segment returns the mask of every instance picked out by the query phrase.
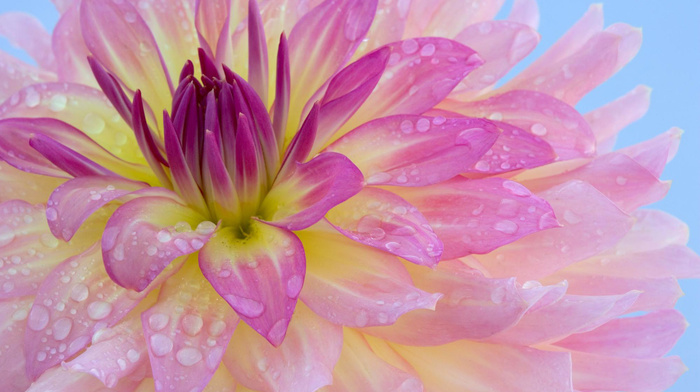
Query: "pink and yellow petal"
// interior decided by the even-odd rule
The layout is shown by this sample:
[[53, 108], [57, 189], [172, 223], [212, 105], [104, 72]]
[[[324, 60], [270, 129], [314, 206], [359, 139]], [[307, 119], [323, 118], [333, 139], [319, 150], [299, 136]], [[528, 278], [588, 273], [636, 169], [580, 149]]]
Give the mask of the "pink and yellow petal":
[[20, 298], [5, 299], [0, 302], [0, 349], [0, 372], [6, 376], [3, 386], [3, 388], [7, 388], [7, 392], [21, 392], [26, 390], [31, 383], [25, 372], [25, 360], [22, 348], [22, 342], [26, 327], [26, 320], [33, 301], [33, 297], [22, 297]]

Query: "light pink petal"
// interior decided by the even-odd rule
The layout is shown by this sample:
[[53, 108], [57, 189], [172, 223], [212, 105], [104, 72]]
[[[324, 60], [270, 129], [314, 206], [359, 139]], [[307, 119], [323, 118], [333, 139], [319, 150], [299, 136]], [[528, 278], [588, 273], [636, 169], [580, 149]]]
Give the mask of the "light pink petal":
[[150, 29], [135, 7], [129, 2], [106, 2], [99, 0], [83, 0], [80, 5], [80, 18], [83, 37], [87, 46], [94, 57], [104, 66], [125, 83], [126, 87], [134, 91], [140, 88], [145, 99], [156, 112], [170, 108], [171, 94], [172, 87], [168, 71], [158, 46]]
[[55, 61], [53, 52], [51, 48], [51, 36], [46, 30], [37, 18], [29, 14], [18, 12], [8, 12], [0, 15], [0, 35], [8, 39], [12, 45], [21, 49], [34, 59], [42, 70], [54, 71], [55, 65]]
[[513, 325], [531, 305], [521, 295], [514, 279], [491, 279], [455, 260], [441, 262], [435, 270], [427, 271], [418, 267], [411, 267], [416, 284], [422, 289], [431, 292], [445, 293], [438, 302], [434, 310], [415, 310], [400, 317], [394, 325], [377, 328], [366, 328], [364, 332], [401, 344], [424, 346], [436, 346], [463, 339], [483, 339], [495, 334]]
[[54, 29], [52, 39], [52, 47], [56, 62], [56, 70], [60, 80], [73, 83], [77, 83], [90, 86], [97, 87], [95, 79], [86, 60], [90, 53], [83, 39], [80, 23], [80, 15], [78, 2], [74, 0], [66, 0], [66, 2], [72, 2], [71, 6], [66, 6]]
[[398, 114], [421, 114], [434, 106], [441, 101], [472, 71], [483, 64], [483, 60], [471, 49], [455, 41], [441, 38], [416, 38], [389, 44], [384, 47], [390, 50], [389, 60], [382, 76], [375, 89], [365, 102], [338, 134], [337, 137], [371, 119]]
[[[296, 106], [300, 107], [334, 74], [349, 60], [369, 29], [375, 14], [378, 0], [371, 0], [359, 2], [346, 0], [327, 0], [311, 10], [301, 18], [291, 31], [289, 37], [291, 82], [291, 102], [297, 102]], [[298, 112], [290, 115], [290, 120], [294, 122], [299, 118]], [[314, 64], [312, 68], [308, 67], [309, 63]]]
[[216, 290], [231, 306], [245, 322], [275, 346], [279, 346], [284, 339], [304, 281], [305, 271], [305, 258], [303, 246], [297, 237], [292, 232], [256, 221], [252, 221], [248, 229], [248, 237], [241, 239], [231, 227], [219, 230], [199, 254], [199, 261], [204, 275]]
[[301, 298], [315, 313], [336, 324], [359, 327], [394, 324], [399, 316], [416, 309], [433, 309], [440, 295], [432, 294], [416, 288], [404, 266], [394, 257], [357, 244], [334, 232], [309, 230], [299, 233], [306, 250], [308, 271]]
[[125, 378], [113, 388], [108, 389], [99, 379], [90, 374], [84, 373], [77, 373], [58, 366], [44, 372], [29, 388], [26, 392], [40, 392], [55, 391], [66, 392], [70, 391], [91, 392], [133, 392], [140, 382], [140, 379], [135, 379]]
[[[51, 233], [47, 224], [44, 206], [40, 204], [35, 205], [19, 200], [12, 200], [0, 204], [0, 271], [0, 299], [11, 298], [35, 294], [40, 285], [54, 267], [70, 256], [80, 252], [96, 240], [96, 235], [91, 232], [86, 236], [82, 236], [71, 243], [64, 243], [55, 238]], [[96, 224], [86, 225], [89, 230], [97, 230]]]
[[0, 202], [3, 202], [15, 199], [23, 200], [31, 204], [42, 203], [46, 201], [50, 195], [51, 191], [61, 184], [65, 180], [58, 178], [24, 172], [13, 167], [4, 161], [0, 161]]
[[572, 180], [580, 180], [586, 182], [594, 187], [624, 211], [631, 212], [642, 206], [658, 201], [666, 195], [670, 184], [659, 181], [655, 176], [628, 156], [618, 153], [610, 153], [596, 158], [586, 165], [554, 176], [528, 180], [523, 179], [523, 184], [535, 192], [540, 192], [562, 183]]
[[116, 156], [129, 162], [146, 164], [143, 155], [139, 149], [132, 130], [126, 122], [113, 120], [118, 114], [102, 91], [82, 85], [71, 83], [43, 83], [30, 86], [17, 92], [17, 101], [7, 100], [0, 108], [4, 118], [15, 117], [28, 117], [33, 118], [48, 117], [63, 121], [81, 131], [88, 137]]
[[31, 382], [27, 377], [25, 373], [25, 359], [22, 350], [22, 342], [26, 326], [26, 320], [33, 301], [33, 297], [24, 297], [0, 301], [0, 347], [2, 347], [2, 355], [0, 355], [0, 373], [4, 375], [3, 388], [7, 388], [7, 392], [21, 392], [26, 390], [29, 386]]
[[482, 101], [469, 102], [447, 101], [439, 106], [466, 116], [487, 118], [508, 123], [543, 139], [552, 146], [561, 159], [569, 159], [592, 155], [595, 150], [595, 138], [584, 118], [571, 106], [566, 103], [547, 95], [533, 91], [517, 90], [498, 95]]
[[147, 348], [143, 333], [140, 329], [140, 321], [138, 317], [133, 316], [124, 320], [112, 328], [101, 329], [92, 336], [92, 344], [82, 353], [70, 361], [64, 362], [62, 366], [71, 371], [89, 374], [96, 377], [108, 388], [114, 388], [118, 382], [126, 377], [133, 378], [146, 376], [143, 369], [149, 367]]
[[618, 132], [630, 124], [638, 120], [645, 115], [649, 107], [650, 101], [651, 89], [646, 86], [640, 85], [625, 95], [605, 105], [587, 113], [584, 116], [595, 136], [599, 147], [598, 152], [609, 152], [612, 148]]
[[462, 340], [441, 346], [433, 347], [420, 347], [393, 345], [391, 346], [412, 365], [425, 386], [426, 390], [445, 392], [462, 392], [466, 391], [481, 392], [531, 391], [546, 392], [560, 392], [571, 391], [571, 359], [569, 353], [544, 351], [528, 347], [501, 345]]
[[311, 392], [331, 383], [333, 378], [332, 372], [341, 352], [343, 337], [342, 327], [334, 325], [315, 314], [303, 305], [298, 305], [284, 342], [278, 347], [274, 347], [252, 329], [245, 325], [240, 325], [235, 331], [232, 342], [223, 359], [226, 366], [237, 381], [244, 386], [254, 390], [277, 392]]
[[450, 259], [474, 253], [486, 253], [533, 233], [558, 226], [551, 207], [545, 200], [532, 194], [528, 189], [515, 182], [498, 178], [488, 178], [474, 181], [459, 177], [452, 180], [426, 187], [414, 188], [404, 188], [398, 193], [423, 214], [444, 245], [443, 259]]
[[656, 359], [632, 359], [574, 352], [570, 355], [573, 367], [573, 385], [577, 390], [655, 392], [661, 392], [672, 386], [675, 382], [687, 369], [683, 364], [680, 358], [676, 356]]
[[488, 254], [477, 257], [494, 277], [505, 277], [516, 276], [521, 280], [530, 280], [545, 276], [568, 265], [599, 253], [613, 246], [632, 227], [633, 219], [619, 209], [608, 199], [589, 184], [578, 181], [571, 181], [538, 194], [538, 195], [549, 202], [562, 227], [533, 234], [514, 243], [504, 246]]
[[[0, 51], [0, 60], [4, 65], [0, 72], [3, 83], [0, 87], [0, 102], [9, 99], [11, 100], [14, 93], [24, 87], [40, 82], [47, 82], [56, 80], [56, 75], [51, 72], [41, 70], [34, 66], [28, 64], [3, 51]], [[13, 100], [18, 103], [19, 96]]]
[[49, 213], [52, 219], [47, 222], [54, 236], [69, 241], [85, 220], [93, 213], [113, 200], [145, 187], [145, 184], [117, 177], [81, 177], [70, 180], [56, 188], [48, 200]]
[[515, 0], [508, 18], [509, 21], [511, 21], [524, 24], [536, 30], [538, 27], [540, 19], [539, 10], [536, 0]]
[[230, 11], [229, 11], [231, 0], [197, 0], [195, 3], [195, 24], [200, 46], [202, 47], [211, 58], [221, 61], [224, 59], [218, 57], [217, 54], [232, 49], [223, 47], [230, 45], [229, 23]]
[[374, 49], [392, 42], [400, 41], [403, 35], [409, 10], [412, 0], [383, 0], [380, 4], [381, 12], [377, 12], [367, 35], [367, 40], [362, 42], [357, 50], [356, 55], [366, 53]]
[[480, 158], [493, 144], [500, 135], [498, 128], [488, 121], [480, 119], [462, 118], [428, 117], [412, 115], [402, 115], [382, 118], [366, 123], [340, 138], [326, 149], [348, 156], [363, 173], [368, 185], [424, 186], [447, 180], [466, 171], [477, 162]]
[[687, 327], [687, 323], [681, 313], [676, 310], [669, 309], [634, 317], [629, 317], [612, 320], [601, 326], [591, 331], [572, 335], [554, 344], [570, 350], [609, 356], [631, 358], [658, 358], [664, 356], [675, 344]]
[[642, 209], [634, 211], [632, 215], [635, 219], [634, 225], [630, 231], [616, 244], [614, 248], [606, 252], [607, 255], [614, 254], [624, 255], [634, 253], [651, 251], [663, 248], [670, 245], [686, 245], [689, 239], [689, 232], [687, 224], [675, 217], [663, 211]]
[[527, 346], [532, 346], [557, 340], [572, 334], [590, 331], [623, 314], [632, 306], [641, 293], [632, 291], [625, 294], [609, 296], [586, 296], [566, 295], [557, 301], [547, 306], [526, 313], [513, 327], [494, 336], [490, 340], [498, 343]]
[[271, 224], [291, 230], [299, 230], [310, 226], [323, 217], [327, 211], [356, 194], [362, 189], [363, 178], [361, 173], [349, 159], [340, 154], [330, 152], [321, 154], [306, 163], [297, 163], [289, 173], [282, 178], [278, 178], [272, 188], [266, 196], [260, 209], [261, 217]]
[[203, 247], [215, 231], [216, 225], [182, 203], [175, 193], [169, 192], [171, 196], [145, 196], [129, 201], [117, 208], [108, 221], [102, 236], [102, 253], [107, 273], [119, 285], [126, 288], [142, 291], [176, 258], [195, 252]]
[[470, 73], [455, 89], [449, 96], [464, 99], [472, 98], [478, 94], [480, 90], [492, 85], [505, 75], [510, 69], [524, 58], [535, 48], [539, 41], [539, 36], [533, 28], [524, 24], [505, 21], [485, 21], [467, 27], [456, 36], [455, 40], [475, 50], [484, 61], [484, 65]]
[[333, 371], [333, 384], [325, 388], [324, 391], [333, 392], [354, 392], [358, 391], [373, 392], [400, 391], [405, 392], [423, 392], [423, 386], [420, 380], [414, 375], [400, 370], [386, 362], [375, 353], [362, 334], [350, 329], [345, 329], [343, 337], [343, 347], [340, 358]]
[[230, 307], [211, 287], [203, 276], [193, 259], [189, 264], [164, 284], [157, 303], [141, 315], [144, 335], [148, 343], [148, 352], [157, 390], [179, 392], [202, 391], [217, 369], [238, 322], [236, 314]]
[[618, 150], [617, 152], [625, 154], [652, 173], [657, 178], [660, 176], [667, 163], [671, 161], [677, 152], [683, 131], [675, 127], [649, 140]]
[[443, 244], [428, 223], [425, 217], [414, 206], [395, 194], [378, 188], [368, 187], [344, 203], [332, 209], [327, 215], [328, 221], [340, 232], [353, 240], [394, 254], [412, 262], [423, 265], [432, 266], [437, 264], [443, 251]]
[[622, 68], [635, 57], [641, 47], [642, 41], [642, 32], [641, 28], [634, 27], [623, 23], [616, 23], [607, 27], [604, 31], [610, 33], [617, 35], [620, 39], [616, 65], [614, 72], [618, 71]]
[[494, 18], [502, 6], [505, 0], [479, 0], [468, 2], [461, 0], [440, 0], [435, 2], [439, 4], [431, 15], [421, 14], [415, 15], [414, 10], [418, 12], [418, 9], [411, 8], [411, 17], [423, 18], [429, 21], [420, 35], [425, 36], [439, 36], [451, 38], [453, 37], [466, 26]]
[[62, 14], [68, 10], [73, 4], [77, 2], [77, 0], [51, 0], [51, 1], [54, 5], [58, 11], [58, 12]]
[[[34, 380], [43, 372], [69, 358], [80, 351], [89, 344], [94, 333], [104, 328], [114, 325], [144, 298], [150, 289], [140, 293], [127, 290], [115, 284], [106, 274], [100, 253], [100, 247], [96, 245], [86, 251], [65, 261], [52, 271], [42, 284], [27, 319], [27, 329], [24, 339], [24, 350], [27, 360], [27, 372]], [[173, 272], [167, 271], [164, 275], [169, 275]]]

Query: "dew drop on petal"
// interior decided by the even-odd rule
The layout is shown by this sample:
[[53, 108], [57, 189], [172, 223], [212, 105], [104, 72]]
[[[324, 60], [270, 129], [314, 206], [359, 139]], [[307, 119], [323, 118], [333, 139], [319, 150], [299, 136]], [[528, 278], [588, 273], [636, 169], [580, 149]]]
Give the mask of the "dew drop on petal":
[[420, 118], [416, 123], [416, 130], [419, 132], [425, 132], [429, 130], [431, 125], [429, 120], [426, 118]]
[[101, 320], [107, 317], [112, 311], [113, 307], [110, 303], [102, 301], [96, 301], [89, 304], [87, 308], [87, 312], [89, 317], [94, 320]]
[[7, 225], [1, 225], [0, 228], [0, 247], [2, 247], [10, 243], [14, 240], [15, 236], [15, 233], [13, 229]]
[[419, 46], [418, 42], [413, 39], [408, 39], [406, 40], [405, 40], [401, 43], [401, 47], [404, 53], [408, 54], [412, 54], [416, 52], [419, 48]]
[[261, 302], [232, 294], [228, 294], [223, 296], [224, 298], [236, 311], [244, 316], [251, 318], [255, 318], [261, 316], [264, 311], [264, 306]]
[[289, 298], [297, 298], [303, 286], [303, 278], [299, 275], [293, 275], [288, 281], [286, 287], [286, 293]]
[[81, 302], [87, 299], [89, 295], [89, 290], [88, 288], [85, 284], [81, 283], [77, 283], [72, 289], [70, 294], [70, 298], [75, 301], [77, 302]]
[[536, 123], [532, 125], [530, 129], [533, 134], [539, 136], [543, 136], [547, 134], [547, 130], [545, 126], [544, 125], [539, 123]]
[[529, 190], [524, 186], [514, 181], [504, 181], [503, 183], [503, 187], [508, 190], [514, 195], [523, 197], [528, 196], [531, 194]]
[[518, 229], [518, 225], [515, 223], [509, 220], [503, 220], [496, 222], [494, 225], [494, 229], [505, 234], [514, 234]]
[[181, 323], [182, 323], [183, 331], [187, 334], [194, 337], [200, 332], [203, 326], [203, 321], [201, 317], [197, 315], [192, 314], [188, 314], [183, 317]]
[[369, 318], [368, 314], [366, 310], [363, 309], [356, 313], [355, 322], [356, 326], [361, 328], [362, 327], [366, 326], [369, 320]]
[[105, 122], [102, 117], [93, 113], [87, 113], [83, 119], [83, 125], [82, 130], [86, 133], [92, 135], [97, 135], [103, 132], [105, 126]]
[[69, 335], [73, 325], [72, 319], [65, 317], [59, 319], [54, 322], [52, 328], [53, 336], [55, 340], [60, 341], [64, 339]]
[[129, 349], [126, 354], [128, 360], [133, 363], [137, 362], [140, 358], [140, 353], [137, 351], [133, 349]]
[[167, 314], [159, 313], [154, 313], [149, 316], [148, 320], [148, 324], [150, 328], [154, 331], [160, 331], [168, 325], [170, 319]]
[[156, 235], [157, 240], [162, 243], [165, 243], [171, 240], [173, 238], [172, 237], [169, 231], [165, 230], [160, 230]]
[[44, 329], [48, 325], [49, 319], [49, 312], [47, 308], [41, 305], [35, 305], [31, 309], [28, 319], [27, 324], [28, 328], [34, 331], [40, 331]]
[[176, 354], [176, 358], [179, 363], [184, 366], [188, 367], [194, 365], [199, 362], [202, 358], [202, 354], [200, 350], [194, 347], [186, 347], [179, 350]]
[[48, 221], [55, 221], [58, 217], [58, 213], [56, 209], [52, 207], [50, 207], [46, 209], [46, 217]]
[[209, 326], [208, 331], [211, 336], [216, 337], [221, 335], [224, 331], [226, 327], [226, 323], [222, 320], [213, 320]]
[[67, 102], [67, 97], [61, 94], [57, 94], [52, 97], [51, 98], [49, 102], [49, 109], [54, 112], [59, 112], [65, 109]]
[[275, 342], [281, 342], [286, 334], [287, 328], [289, 321], [288, 319], [280, 319], [274, 324], [270, 330], [267, 335], [268, 340]]
[[151, 336], [149, 340], [151, 349], [154, 355], [160, 357], [165, 355], [171, 352], [173, 348], [173, 341], [169, 338], [162, 334], [158, 333]]
[[40, 240], [41, 244], [48, 248], [52, 249], [57, 247], [59, 243], [58, 239], [55, 237], [50, 233], [45, 233], [41, 235]]

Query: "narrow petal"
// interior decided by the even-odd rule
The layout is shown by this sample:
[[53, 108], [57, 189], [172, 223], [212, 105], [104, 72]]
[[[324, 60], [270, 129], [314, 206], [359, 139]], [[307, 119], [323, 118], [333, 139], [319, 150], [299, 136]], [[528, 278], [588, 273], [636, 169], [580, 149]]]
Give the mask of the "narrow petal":
[[[651, 91], [649, 87], [640, 85], [625, 95], [601, 107], [587, 113], [583, 116], [589, 124], [596, 138], [598, 145], [607, 147], [601, 152], [607, 152], [612, 149], [612, 145], [618, 132], [645, 115], [649, 107]], [[597, 150], [601, 151], [600, 146]]]
[[552, 146], [561, 159], [569, 159], [592, 155], [595, 150], [596, 141], [590, 127], [585, 120], [572, 106], [548, 95], [533, 91], [515, 90], [491, 97], [483, 101], [467, 102], [447, 101], [439, 107], [472, 117], [482, 117], [506, 122], [543, 139]]
[[[199, 40], [199, 46], [205, 50], [208, 55], [221, 61], [223, 59], [217, 58], [217, 53], [225, 49], [219, 45], [220, 40], [230, 40], [229, 27], [229, 20], [231, 0], [197, 0], [195, 4], [195, 24], [197, 33]], [[223, 41], [223, 46], [229, 42]]]
[[231, 306], [246, 323], [275, 346], [279, 346], [283, 341], [304, 281], [305, 269], [305, 259], [303, 246], [297, 237], [289, 231], [252, 220], [243, 239], [231, 228], [224, 228], [218, 232], [200, 253], [199, 259], [202, 272], [216, 290]]
[[317, 135], [318, 125], [319, 105], [315, 104], [310, 111], [299, 130], [294, 136], [288, 146], [279, 171], [277, 175], [283, 177], [289, 174], [295, 169], [297, 163], [305, 163], [311, 151]]
[[202, 391], [210, 380], [220, 363], [238, 321], [236, 314], [229, 306], [211, 287], [199, 270], [193, 257], [181, 271], [166, 281], [160, 292], [158, 302], [141, 315], [144, 335], [148, 342], [148, 353], [157, 389], [178, 392]]
[[329, 211], [326, 218], [339, 232], [353, 240], [394, 254], [414, 263], [433, 267], [439, 262], [443, 250], [443, 244], [433, 230], [426, 219], [417, 208], [397, 195], [385, 190], [371, 187], [367, 187], [344, 203]]
[[301, 300], [316, 313], [333, 323], [353, 327], [363, 327], [393, 324], [403, 314], [418, 309], [433, 309], [440, 295], [428, 293], [415, 287], [405, 267], [394, 257], [360, 245], [332, 232], [312, 229], [298, 233], [305, 246], [307, 258], [307, 277], [301, 295]]
[[486, 253], [530, 234], [558, 226], [550, 205], [543, 199], [534, 195], [525, 187], [515, 182], [498, 178], [471, 180], [461, 177], [452, 180], [427, 187], [413, 188], [404, 188], [397, 193], [417, 208], [425, 217], [444, 245], [443, 259], [450, 259], [474, 253]]
[[[70, 243], [65, 243], [55, 238], [51, 233], [47, 224], [47, 216], [44, 206], [40, 204], [35, 205], [19, 200], [12, 200], [0, 204], [0, 252], [0, 260], [4, 260], [0, 268], [0, 298], [4, 299], [36, 294], [37, 290], [42, 282], [57, 265], [67, 258], [84, 250], [96, 240], [99, 224], [88, 224], [83, 234]], [[52, 218], [53, 214], [49, 211], [48, 218]]]
[[24, 339], [24, 350], [27, 360], [27, 372], [34, 380], [43, 372], [69, 358], [83, 349], [89, 344], [94, 333], [101, 329], [115, 325], [121, 319], [145, 297], [149, 290], [139, 293], [127, 290], [115, 284], [106, 274], [100, 253], [100, 247], [96, 245], [84, 252], [63, 262], [42, 283], [27, 320], [28, 327]]
[[676, 310], [670, 309], [650, 313], [640, 316], [615, 319], [589, 332], [571, 335], [555, 343], [557, 346], [576, 351], [615, 357], [636, 358], [640, 359], [649, 358], [659, 358], [668, 353], [686, 329], [687, 323], [681, 313]]
[[409, 115], [401, 115], [382, 118], [368, 122], [345, 135], [328, 147], [326, 151], [333, 151], [347, 156], [363, 173], [369, 185], [423, 186], [445, 181], [466, 171], [480, 159], [494, 143], [500, 134], [498, 128], [488, 121], [480, 119], [462, 118], [429, 117]]
[[62, 170], [71, 177], [94, 176], [107, 176], [118, 177], [117, 174], [55, 140], [45, 135], [40, 134], [38, 135], [30, 135], [29, 142], [29, 146], [37, 151], [52, 164]]
[[237, 197], [236, 191], [229, 172], [227, 170], [221, 154], [221, 150], [212, 132], [206, 130], [204, 145], [204, 151], [205, 159], [203, 163], [203, 171], [210, 174], [204, 177], [204, 191], [207, 196], [210, 209], [214, 211], [215, 215], [229, 218], [232, 222], [237, 221], [240, 212], [240, 208]]
[[295, 168], [285, 178], [278, 178], [264, 200], [260, 209], [260, 215], [266, 221], [276, 226], [285, 227], [290, 230], [299, 230], [310, 226], [319, 220], [332, 208], [358, 193], [362, 188], [362, 174], [352, 162], [345, 156], [330, 152], [321, 154], [304, 164], [297, 163]]
[[248, 81], [257, 93], [266, 107], [267, 105], [268, 83], [269, 79], [268, 72], [268, 61], [267, 44], [263, 24], [257, 2], [256, 0], [250, 0], [248, 12], [248, 46], [249, 50], [248, 59], [249, 64], [248, 69]]
[[198, 213], [182, 203], [173, 192], [170, 197], [160, 196], [146, 196], [129, 201], [117, 208], [108, 221], [102, 236], [102, 253], [106, 269], [109, 275], [116, 283], [125, 288], [142, 291], [177, 257], [190, 254], [202, 248], [214, 232], [216, 226]]
[[7, 388], [7, 392], [23, 392], [28, 388], [31, 382], [25, 373], [25, 359], [22, 350], [22, 342], [26, 326], [26, 320], [33, 301], [33, 297], [25, 297], [0, 301], [0, 347], [4, 347], [0, 356], [0, 370], [6, 377], [3, 383], [3, 388]]
[[287, 39], [283, 32], [280, 37], [279, 45], [277, 55], [275, 86], [275, 98], [272, 110], [272, 122], [275, 136], [278, 143], [278, 149], [281, 149], [285, 141], [285, 132], [286, 132], [290, 107], [291, 82], [289, 52]]
[[525, 347], [491, 344], [463, 340], [439, 347], [418, 347], [393, 345], [391, 346], [413, 366], [423, 382], [426, 389], [444, 392], [462, 392], [466, 390], [477, 392], [525, 391], [556, 392], [571, 391], [571, 359], [569, 353], [545, 351]]
[[54, 71], [55, 67], [55, 61], [53, 52], [51, 48], [51, 36], [46, 30], [37, 18], [29, 14], [18, 12], [8, 12], [0, 15], [0, 35], [8, 39], [12, 45], [21, 49], [34, 59], [42, 69]]
[[223, 360], [233, 376], [241, 385], [255, 390], [277, 392], [312, 392], [332, 383], [333, 377], [332, 372], [341, 352], [343, 336], [342, 327], [334, 325], [315, 314], [303, 305], [299, 305], [289, 328], [288, 335], [280, 347], [273, 347], [252, 329], [245, 325], [240, 325], [235, 331], [230, 348], [226, 353]]

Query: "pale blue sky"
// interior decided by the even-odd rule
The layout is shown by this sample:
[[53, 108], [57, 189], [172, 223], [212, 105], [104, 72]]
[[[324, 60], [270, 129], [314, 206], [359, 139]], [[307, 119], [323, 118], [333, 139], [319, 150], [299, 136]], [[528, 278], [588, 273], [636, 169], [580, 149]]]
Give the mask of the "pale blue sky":
[[[621, 135], [617, 146], [624, 146], [647, 139], [675, 125], [686, 131], [678, 154], [665, 171], [663, 178], [674, 180], [669, 196], [652, 207], [665, 210], [681, 218], [689, 224], [691, 232], [690, 246], [696, 251], [700, 251], [700, 139], [700, 32], [700, 0], [647, 1], [641, 0], [612, 0], [603, 2], [607, 23], [624, 22], [643, 28], [644, 43], [638, 55], [627, 67], [582, 100], [578, 107], [579, 111], [586, 112], [627, 92], [639, 84], [645, 84], [653, 88], [651, 108], [645, 118], [629, 127]], [[691, 325], [672, 353], [681, 355], [689, 370], [669, 392], [697, 392], [700, 388], [700, 280], [680, 282], [686, 295], [678, 303], [678, 307], [685, 315]], [[540, 54], [586, 11], [592, 2], [588, 0], [540, 0], [541, 21], [540, 28], [542, 39], [539, 47], [525, 62]], [[0, 11], [23, 10], [38, 16], [46, 26], [53, 27], [58, 16], [48, 0], [0, 1]], [[0, 48], [9, 50], [6, 42], [1, 41]], [[506, 7], [513, 1], [507, 0]]]

